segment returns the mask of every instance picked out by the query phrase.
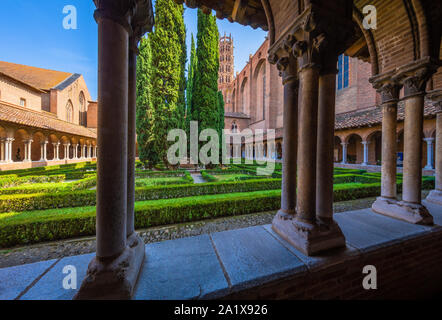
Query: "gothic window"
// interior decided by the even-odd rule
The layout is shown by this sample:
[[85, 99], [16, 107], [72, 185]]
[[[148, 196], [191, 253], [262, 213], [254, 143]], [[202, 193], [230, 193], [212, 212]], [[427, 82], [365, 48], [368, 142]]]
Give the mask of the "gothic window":
[[20, 98], [20, 106], [25, 107], [26, 107], [26, 99], [22, 98]]
[[342, 54], [342, 55], [339, 56], [338, 63], [338, 71], [339, 69], [338, 76], [338, 82], [337, 86], [338, 90], [341, 90], [348, 87], [349, 85], [349, 57]]
[[80, 106], [79, 113], [79, 124], [83, 126], [87, 126], [87, 117], [86, 102], [85, 97], [83, 92], [81, 92], [79, 96], [79, 102]]
[[66, 121], [72, 123], [73, 121], [73, 106], [71, 100], [69, 100], [66, 106]]

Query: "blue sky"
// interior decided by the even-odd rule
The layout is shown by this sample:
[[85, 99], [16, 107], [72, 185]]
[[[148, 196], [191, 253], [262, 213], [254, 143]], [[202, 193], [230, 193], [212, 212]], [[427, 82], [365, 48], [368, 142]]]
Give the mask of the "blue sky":
[[[94, 5], [92, 0], [1, 0], [2, 4], [0, 14], [0, 60], [74, 73], [81, 73], [85, 79], [93, 99], [97, 98], [97, 26], [93, 17]], [[232, 33], [235, 43], [235, 67], [238, 72], [245, 66], [250, 54], [255, 52], [260, 46], [264, 40], [266, 33], [261, 30], [230, 23], [226, 20], [218, 20], [220, 34]], [[63, 9], [67, 5], [73, 5], [77, 8], [78, 30], [65, 30], [62, 24], [64, 16]], [[190, 52], [190, 36], [192, 32], [196, 38], [197, 26], [197, 9], [185, 9], [185, 21], [187, 29], [188, 47]]]

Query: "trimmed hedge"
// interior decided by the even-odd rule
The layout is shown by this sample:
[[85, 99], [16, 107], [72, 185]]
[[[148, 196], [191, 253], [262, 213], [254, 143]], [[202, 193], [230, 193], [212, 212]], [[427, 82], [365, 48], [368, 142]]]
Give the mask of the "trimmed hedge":
[[56, 183], [37, 183], [15, 187], [0, 189], [0, 195], [25, 194], [33, 194], [40, 193], [38, 194], [51, 193], [59, 193], [71, 191], [82, 190], [90, 188], [96, 185], [96, 175], [92, 174], [93, 175], [85, 175], [86, 177], [84, 179], [67, 183], [58, 182]]
[[[209, 196], [159, 201], [149, 201], [135, 204], [135, 228], [144, 228], [161, 225], [194, 221], [210, 218], [225, 216], [239, 215], [262, 211], [274, 210], [280, 206], [280, 191], [263, 192]], [[8, 247], [20, 244], [27, 244], [95, 234], [95, 207], [87, 207], [77, 213], [58, 214], [54, 211], [44, 217], [36, 215], [16, 221], [5, 222], [0, 230], [0, 247]]]
[[[154, 226], [194, 221], [225, 216], [239, 215], [257, 212], [276, 210], [280, 208], [281, 190], [262, 191], [201, 196], [183, 198], [137, 202], [135, 206], [135, 228], [145, 228]], [[95, 234], [95, 207], [84, 207], [80, 208], [71, 208], [59, 210], [55, 209], [46, 211], [34, 212], [11, 213], [0, 216], [1, 225], [0, 232], [0, 247], [8, 247], [21, 244], [27, 244]], [[361, 184], [345, 185], [335, 185], [334, 196], [334, 202], [375, 196], [380, 193], [380, 183], [367, 185]], [[427, 178], [423, 180], [423, 185], [430, 188], [434, 188], [434, 179]], [[210, 184], [215, 188], [223, 184]], [[72, 194], [72, 198], [78, 198], [78, 194]], [[402, 185], [398, 184], [399, 193]]]
[[15, 175], [8, 175], [4, 176], [0, 176], [0, 187], [3, 188], [9, 188], [25, 184], [34, 183], [41, 183], [56, 182], [54, 183], [60, 182], [65, 180], [65, 175], [38, 176], [32, 176], [18, 177]]
[[[203, 195], [224, 194], [242, 192], [279, 189], [281, 185], [281, 180], [277, 179], [271, 179], [269, 180], [250, 180], [239, 182], [211, 183], [178, 185], [152, 186], [135, 189], [135, 197], [136, 201], [168, 199]], [[83, 191], [52, 193], [24, 194], [4, 195], [0, 196], [0, 212], [24, 211], [87, 206], [96, 204], [96, 190], [85, 190]]]

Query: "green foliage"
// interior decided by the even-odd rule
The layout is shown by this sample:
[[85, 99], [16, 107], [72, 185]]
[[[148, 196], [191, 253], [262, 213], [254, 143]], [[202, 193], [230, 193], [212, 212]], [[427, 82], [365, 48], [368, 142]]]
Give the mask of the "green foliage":
[[197, 58], [196, 51], [195, 42], [193, 34], [191, 36], [191, 51], [190, 62], [188, 71], [187, 88], [186, 92], [187, 98], [186, 121], [186, 131], [188, 138], [190, 135], [190, 121], [192, 121], [192, 101], [194, 84], [195, 80], [195, 76], [197, 65]]
[[182, 127], [184, 115], [184, 102], [183, 69], [185, 66], [185, 59], [183, 51], [183, 37], [185, 37], [185, 32], [183, 18], [183, 9], [182, 5], [178, 5], [172, 0], [156, 0], [155, 20], [156, 22], [154, 32], [150, 35], [152, 52], [152, 75], [151, 79], [152, 89], [151, 95], [152, 101], [152, 111], [150, 114], [149, 138], [152, 142], [152, 152], [156, 153], [158, 160], [162, 162], [167, 166], [167, 151], [170, 145], [167, 139], [168, 131]]
[[139, 49], [140, 53], [137, 60], [137, 91], [136, 106], [137, 110], [136, 117], [136, 126], [139, 157], [141, 161], [150, 165], [159, 161], [157, 154], [155, 151], [152, 136], [151, 138], [150, 130], [152, 118], [152, 100], [151, 96], [152, 92], [152, 57], [151, 40], [149, 36], [141, 39]]
[[197, 58], [197, 66], [195, 75], [194, 86], [192, 92], [192, 120], [198, 121], [199, 129], [199, 133], [205, 129], [209, 129], [219, 130], [219, 114], [218, 91], [219, 52], [219, 34], [216, 22], [216, 18], [210, 14], [206, 15], [200, 10], [198, 10], [198, 23], [197, 46], [196, 52]]

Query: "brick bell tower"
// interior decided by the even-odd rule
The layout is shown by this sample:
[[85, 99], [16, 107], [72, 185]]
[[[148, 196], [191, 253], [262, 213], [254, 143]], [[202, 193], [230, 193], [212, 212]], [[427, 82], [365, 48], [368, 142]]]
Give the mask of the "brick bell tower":
[[227, 36], [224, 33], [224, 36], [220, 37], [219, 46], [220, 60], [220, 64], [218, 85], [219, 91], [221, 91], [224, 97], [225, 107], [225, 112], [233, 112], [233, 98], [232, 94], [233, 92], [234, 70], [234, 50], [233, 39], [231, 35]]

